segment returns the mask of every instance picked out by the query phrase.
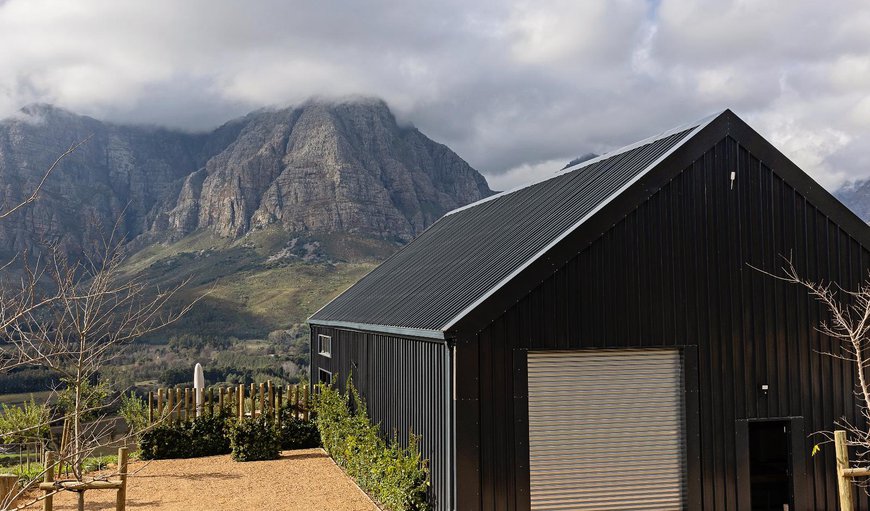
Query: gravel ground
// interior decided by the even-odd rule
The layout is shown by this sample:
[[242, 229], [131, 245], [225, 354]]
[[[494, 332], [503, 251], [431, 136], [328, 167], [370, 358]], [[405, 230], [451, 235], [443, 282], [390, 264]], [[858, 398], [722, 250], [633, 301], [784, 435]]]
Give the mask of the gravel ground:
[[[242, 463], [232, 461], [229, 456], [223, 456], [178, 460], [165, 460], [131, 463], [130, 472], [136, 474], [128, 480], [127, 510], [189, 511], [234, 510], [265, 510], [284, 511], [297, 510], [378, 511], [377, 507], [332, 461], [320, 448], [282, 452], [280, 460]], [[114, 510], [115, 491], [95, 490], [86, 493], [86, 510]], [[54, 510], [76, 510], [76, 493], [62, 492], [54, 497]], [[41, 503], [31, 508], [41, 508]]]

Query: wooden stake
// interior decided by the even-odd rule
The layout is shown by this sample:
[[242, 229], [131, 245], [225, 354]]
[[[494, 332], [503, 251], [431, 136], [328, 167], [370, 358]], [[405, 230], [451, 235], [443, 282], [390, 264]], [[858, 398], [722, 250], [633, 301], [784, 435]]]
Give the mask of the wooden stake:
[[122, 486], [117, 490], [116, 505], [116, 511], [125, 511], [126, 507], [126, 490], [128, 466], [128, 451], [126, 447], [123, 447], [118, 449], [118, 472]]
[[851, 479], [843, 473], [849, 468], [849, 459], [846, 432], [842, 430], [837, 430], [834, 433], [837, 474], [840, 508], [841, 511], [853, 511], [854, 507], [854, 502], [853, 487]]
[[264, 383], [259, 383], [259, 400], [260, 408], [259, 415], [263, 415], [266, 413], [265, 392], [265, 387]]
[[252, 419], [256, 417], [256, 387], [254, 383], [250, 383], [250, 394], [251, 416]]
[[213, 387], [209, 387], [207, 396], [208, 408], [208, 412], [209, 416], [214, 416], [215, 413], [214, 408], [214, 396]]
[[149, 424], [153, 423], [154, 415], [154, 399], [153, 392], [149, 390], [148, 395], [148, 422]]
[[273, 384], [271, 380], [267, 381], [268, 399], [268, 411], [270, 416], [275, 417], [275, 392]]
[[304, 385], [304, 389], [303, 418], [304, 422], [309, 420], [309, 387]]
[[174, 389], [170, 388], [167, 391], [167, 406], [168, 412], [167, 414], [170, 423], [174, 420], [174, 400], [175, 394]]
[[218, 409], [219, 413], [222, 413], [224, 409], [225, 399], [225, 392], [223, 387], [219, 387], [218, 392]]
[[176, 391], [176, 398], [175, 402], [177, 410], [176, 419], [179, 423], [182, 419], [182, 409], [183, 405], [182, 402], [183, 396], [183, 392], [181, 388], [177, 386]]
[[0, 506], [4, 509], [14, 509], [12, 498], [15, 495], [19, 479], [17, 475], [13, 474], [0, 474]]
[[283, 385], [279, 385], [277, 388], [276, 405], [275, 411], [276, 419], [280, 425], [281, 416], [281, 412], [283, 404]]
[[[55, 454], [52, 450], [45, 453], [45, 462], [44, 483], [52, 484], [54, 480], [55, 458]], [[53, 493], [49, 491], [46, 491], [43, 503], [43, 511], [53, 511]]]
[[164, 410], [163, 405], [164, 405], [163, 400], [163, 389], [159, 388], [157, 392], [157, 403], [158, 419], [162, 419]]
[[245, 405], [245, 384], [239, 384], [238, 393], [237, 391], [238, 397], [238, 418], [240, 422], [244, 419]]
[[293, 397], [292, 402], [293, 416], [298, 419], [300, 417], [299, 400], [299, 392], [298, 385], [294, 384], [291, 388], [291, 390]]
[[191, 410], [190, 401], [191, 395], [190, 388], [184, 388], [184, 419], [189, 421], [191, 418]]

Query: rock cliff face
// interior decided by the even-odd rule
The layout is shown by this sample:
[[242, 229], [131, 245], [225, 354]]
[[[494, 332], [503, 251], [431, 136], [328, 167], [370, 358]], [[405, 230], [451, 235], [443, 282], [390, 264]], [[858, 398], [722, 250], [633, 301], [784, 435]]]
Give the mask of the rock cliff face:
[[352, 103], [330, 104], [312, 102], [296, 108], [254, 114], [245, 119], [238, 137], [223, 151], [209, 159], [205, 167], [187, 176], [177, 197], [153, 225], [157, 231], [170, 230], [183, 235], [201, 228], [210, 228], [224, 236], [234, 237], [271, 224], [279, 224], [289, 231], [351, 232], [387, 238], [411, 239], [448, 210], [482, 198], [491, 193], [483, 177], [446, 147], [431, 141], [414, 128], [400, 128], [384, 102], [367, 100]]
[[90, 137], [87, 143], [59, 165], [36, 203], [0, 223], [0, 242], [5, 250], [18, 252], [46, 241], [59, 243], [72, 253], [96, 249], [115, 224], [127, 240], [179, 239], [197, 230], [208, 229], [231, 239], [273, 224], [289, 232], [344, 232], [399, 241], [410, 240], [448, 210], [492, 194], [483, 177], [449, 149], [430, 140], [414, 128], [399, 126], [385, 103], [374, 98], [341, 103], [309, 102], [295, 108], [254, 112], [208, 133], [190, 134], [155, 128], [109, 124], [44, 105], [28, 106], [19, 116], [0, 122], [0, 201], [11, 206], [24, 198], [54, 159], [72, 143]]

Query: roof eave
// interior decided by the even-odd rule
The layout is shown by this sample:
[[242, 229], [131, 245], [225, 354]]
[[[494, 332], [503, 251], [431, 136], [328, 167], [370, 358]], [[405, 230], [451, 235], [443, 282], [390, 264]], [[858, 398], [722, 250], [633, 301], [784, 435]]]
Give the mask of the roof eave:
[[426, 329], [361, 323], [346, 321], [326, 320], [308, 319], [310, 325], [329, 327], [353, 330], [380, 333], [402, 337], [408, 337], [421, 338], [442, 341], [446, 340], [444, 331]]

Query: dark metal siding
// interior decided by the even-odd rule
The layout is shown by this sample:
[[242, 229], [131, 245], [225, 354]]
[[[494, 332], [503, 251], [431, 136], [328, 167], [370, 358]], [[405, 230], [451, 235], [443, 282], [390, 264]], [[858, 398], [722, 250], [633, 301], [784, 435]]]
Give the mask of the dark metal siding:
[[366, 401], [372, 422], [380, 423], [382, 433], [388, 437], [395, 435], [403, 445], [407, 445], [409, 430], [420, 437], [421, 453], [428, 459], [431, 473], [431, 497], [435, 503], [434, 510], [448, 510], [450, 496], [449, 437], [447, 433], [448, 417], [447, 346], [442, 343], [331, 328], [311, 326], [312, 346], [316, 346], [317, 334], [332, 336], [332, 358], [325, 357], [312, 350], [311, 374], [315, 380], [320, 368], [332, 372], [342, 388], [349, 374]]
[[[813, 444], [824, 439], [812, 433], [831, 429], [841, 415], [860, 422], [852, 395], [855, 377], [852, 366], [818, 352], [839, 352], [839, 347], [814, 329], [824, 316], [822, 308], [801, 288], [789, 286], [750, 267], [776, 273], [782, 266], [781, 256], [792, 256], [800, 274], [853, 287], [868, 273], [870, 253], [775, 172], [732, 138], [726, 138], [605, 232], [592, 245], [578, 247], [576, 256], [541, 282], [478, 334], [463, 334], [457, 344], [457, 410], [459, 509], [528, 509], [528, 443], [525, 353], [530, 349], [563, 349], [677, 346], [683, 350], [687, 382], [687, 396], [690, 509], [729, 510], [748, 509], [748, 461], [739, 446], [748, 419], [794, 417], [797, 503], [800, 510], [837, 509], [833, 447], [825, 445], [820, 456], [808, 456]], [[762, 382], [771, 385], [767, 396], [758, 391]], [[738, 173], [732, 190], [728, 178], [731, 171]]]
[[693, 127], [589, 164], [534, 185], [484, 201], [444, 216], [414, 241], [385, 262], [313, 316], [310, 321], [326, 320], [438, 330], [574, 225], [688, 136]]

